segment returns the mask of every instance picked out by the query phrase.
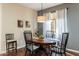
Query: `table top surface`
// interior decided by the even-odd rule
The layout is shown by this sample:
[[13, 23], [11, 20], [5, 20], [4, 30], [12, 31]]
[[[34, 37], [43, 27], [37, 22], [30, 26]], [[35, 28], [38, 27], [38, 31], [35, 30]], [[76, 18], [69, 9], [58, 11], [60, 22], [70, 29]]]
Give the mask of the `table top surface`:
[[41, 44], [55, 44], [57, 39], [53, 39], [53, 40], [49, 38], [43, 38], [45, 39], [37, 38], [33, 38], [32, 42], [34, 43]]

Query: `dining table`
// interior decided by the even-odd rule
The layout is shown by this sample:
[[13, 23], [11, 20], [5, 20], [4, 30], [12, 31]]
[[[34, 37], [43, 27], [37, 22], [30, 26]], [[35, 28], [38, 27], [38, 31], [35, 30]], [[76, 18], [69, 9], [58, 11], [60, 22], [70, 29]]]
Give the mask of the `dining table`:
[[[46, 55], [50, 55], [51, 46], [56, 44], [56, 40], [52, 40], [47, 38], [33, 38], [32, 43], [36, 45], [40, 46], [39, 49], [39, 50], [44, 51]], [[48, 50], [48, 51], [47, 52], [47, 50]]]

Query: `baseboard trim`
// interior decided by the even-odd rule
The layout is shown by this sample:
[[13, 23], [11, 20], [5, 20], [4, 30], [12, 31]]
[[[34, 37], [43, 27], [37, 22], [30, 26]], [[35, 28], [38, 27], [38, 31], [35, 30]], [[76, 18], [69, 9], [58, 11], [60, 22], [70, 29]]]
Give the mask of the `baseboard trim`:
[[68, 52], [76, 56], [79, 56], [79, 51], [71, 49], [67, 49], [67, 53]]
[[[17, 49], [24, 48], [26, 46], [24, 45], [22, 46], [17, 47]], [[0, 51], [0, 54], [2, 54], [6, 53], [6, 51]]]
[[73, 54], [66, 52], [66, 56], [75, 56]]
[[0, 51], [0, 54], [6, 53], [6, 51]]
[[24, 45], [22, 46], [17, 47], [17, 49], [24, 48], [26, 46]]

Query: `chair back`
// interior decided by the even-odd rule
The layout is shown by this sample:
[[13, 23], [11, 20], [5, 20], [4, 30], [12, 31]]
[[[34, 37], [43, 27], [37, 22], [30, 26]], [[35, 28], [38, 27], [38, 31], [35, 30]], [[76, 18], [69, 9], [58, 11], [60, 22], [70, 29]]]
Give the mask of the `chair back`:
[[14, 38], [14, 34], [6, 34], [6, 41], [9, 40], [13, 40]]
[[66, 50], [67, 43], [68, 41], [69, 33], [62, 33], [62, 37], [61, 46], [62, 49]]
[[54, 32], [52, 31], [47, 31], [46, 34], [46, 38], [53, 38], [54, 36]]
[[27, 44], [31, 43], [32, 39], [32, 32], [30, 31], [24, 31], [24, 35], [25, 43]]

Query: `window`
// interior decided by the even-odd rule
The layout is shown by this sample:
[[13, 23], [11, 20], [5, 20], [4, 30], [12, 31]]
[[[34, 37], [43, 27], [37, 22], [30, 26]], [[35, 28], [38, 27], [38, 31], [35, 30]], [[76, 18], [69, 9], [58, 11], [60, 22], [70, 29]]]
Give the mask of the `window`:
[[51, 23], [51, 32], [52, 30], [55, 34], [56, 32], [56, 12], [50, 12], [50, 13], [49, 17], [52, 22]]
[[56, 12], [51, 13], [51, 12], [43, 14], [47, 17], [47, 19], [43, 24], [43, 33], [45, 37], [47, 31], [54, 31], [52, 32], [56, 33]]

